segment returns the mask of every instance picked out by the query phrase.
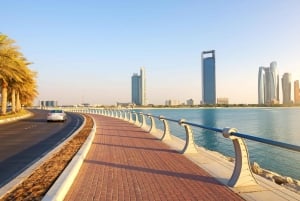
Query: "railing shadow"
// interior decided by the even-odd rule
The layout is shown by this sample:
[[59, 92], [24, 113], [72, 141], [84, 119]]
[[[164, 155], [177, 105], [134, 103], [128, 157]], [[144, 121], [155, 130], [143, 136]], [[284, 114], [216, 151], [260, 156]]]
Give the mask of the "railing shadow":
[[148, 173], [161, 175], [179, 178], [191, 180], [198, 181], [206, 183], [210, 183], [215, 185], [219, 185], [224, 186], [214, 178], [210, 176], [204, 176], [196, 174], [190, 174], [186, 173], [169, 171], [165, 170], [154, 169], [143, 167], [134, 166], [130, 165], [119, 164], [107, 162], [91, 160], [85, 160], [86, 163], [90, 163], [98, 165], [107, 166], [115, 168], [117, 168], [129, 170], [144, 172]]
[[123, 145], [109, 144], [107, 143], [92, 143], [95, 144], [103, 146], [109, 146], [114, 147], [127, 148], [131, 149], [144, 150], [154, 151], [161, 152], [165, 152], [178, 154], [179, 153], [175, 150], [172, 150], [167, 148], [165, 149], [161, 149], [146, 147], [129, 146]]

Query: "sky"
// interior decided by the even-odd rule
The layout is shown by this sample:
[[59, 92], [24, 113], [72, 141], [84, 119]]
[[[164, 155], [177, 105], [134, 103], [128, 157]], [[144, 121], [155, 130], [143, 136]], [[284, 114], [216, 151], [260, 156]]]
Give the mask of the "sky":
[[39, 94], [36, 101], [45, 100], [57, 100], [59, 105], [65, 105], [85, 103], [111, 105], [117, 102], [131, 102], [131, 76], [135, 73], [139, 73], [141, 67], [145, 67], [146, 75], [146, 91], [148, 103], [155, 104], [164, 104], [167, 99], [179, 100], [183, 102], [191, 98], [198, 104], [202, 99], [201, 58], [201, 52], [214, 49], [216, 53], [216, 87], [217, 97], [227, 97], [230, 103], [257, 103], [257, 96], [258, 70], [260, 66], [269, 66], [272, 61], [277, 61], [280, 80], [284, 72], [292, 73], [292, 80], [300, 80], [300, 0], [244, 0], [217, 0], [213, 1], [195, 0], [156, 0], [136, 1], [114, 0], [110, 1], [92, 0], [45, 0], [41, 1], [31, 0], [0, 0], [1, 7], [0, 18], [0, 32], [15, 40], [25, 57], [34, 64], [29, 67], [38, 73], [37, 81]]

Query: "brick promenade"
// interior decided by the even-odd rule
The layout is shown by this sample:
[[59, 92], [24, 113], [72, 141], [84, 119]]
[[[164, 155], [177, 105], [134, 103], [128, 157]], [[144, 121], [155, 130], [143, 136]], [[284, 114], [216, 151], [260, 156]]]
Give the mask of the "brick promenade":
[[182, 155], [170, 149], [164, 144], [146, 132], [135, 126], [124, 121], [108, 117], [93, 115], [97, 125], [97, 131], [92, 145], [79, 173], [65, 199], [72, 201], [76, 200], [81, 201], [103, 200], [104, 201], [117, 200], [129, 200], [133, 201], [146, 200], [152, 201], [157, 200], [161, 201], [192, 200], [244, 200], [229, 189], [218, 182], [207, 173]]

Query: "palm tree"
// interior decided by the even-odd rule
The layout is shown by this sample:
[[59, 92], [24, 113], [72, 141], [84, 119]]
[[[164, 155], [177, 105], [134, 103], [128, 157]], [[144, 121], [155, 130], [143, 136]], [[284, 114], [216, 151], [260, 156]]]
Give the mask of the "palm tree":
[[23, 75], [25, 75], [25, 81], [20, 84], [15, 88], [16, 90], [16, 111], [18, 111], [21, 109], [21, 105], [32, 105], [32, 103], [34, 99], [38, 94], [37, 90], [35, 78], [36, 78], [36, 73], [27, 69], [27, 73]]
[[[10, 87], [12, 107], [13, 112], [17, 111], [21, 108], [20, 95], [23, 96], [22, 93], [25, 93], [24, 97], [30, 97], [32, 102], [36, 95], [37, 95], [36, 86], [35, 80], [36, 74], [27, 67], [29, 64], [23, 56], [16, 46], [13, 45], [15, 42], [4, 35], [0, 34], [0, 73], [1, 95], [1, 107], [2, 105], [1, 113], [2, 115], [6, 114], [8, 92]], [[25, 89], [24, 86], [28, 86], [28, 89]]]
[[[26, 101], [25, 102], [30, 105], [38, 93], [36, 89], [37, 88], [35, 80], [37, 74], [29, 69], [28, 66], [30, 63], [27, 62], [25, 58], [21, 58], [19, 62], [18, 62], [21, 81], [19, 80], [13, 80], [9, 83], [10, 87], [10, 99], [12, 108], [12, 112], [15, 112], [20, 110], [21, 109], [21, 105], [20, 96], [21, 94], [21, 97], [26, 97]], [[23, 101], [22, 104], [24, 104]]]

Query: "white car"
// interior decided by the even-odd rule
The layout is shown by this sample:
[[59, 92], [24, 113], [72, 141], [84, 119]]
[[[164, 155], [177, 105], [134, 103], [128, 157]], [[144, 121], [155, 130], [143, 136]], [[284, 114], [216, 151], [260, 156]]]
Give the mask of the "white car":
[[65, 112], [62, 110], [58, 109], [56, 110], [50, 110], [48, 114], [47, 115], [47, 119], [48, 123], [50, 121], [60, 121], [64, 122], [67, 118], [67, 116]]

